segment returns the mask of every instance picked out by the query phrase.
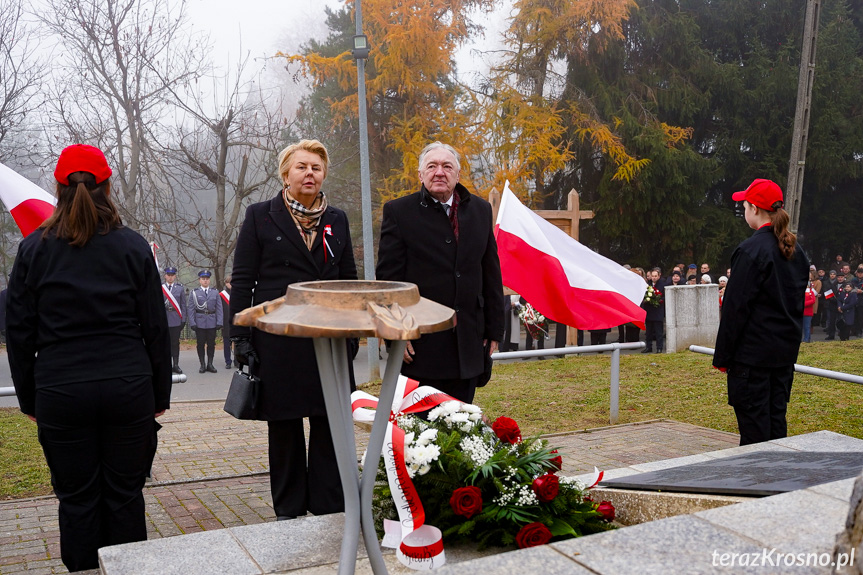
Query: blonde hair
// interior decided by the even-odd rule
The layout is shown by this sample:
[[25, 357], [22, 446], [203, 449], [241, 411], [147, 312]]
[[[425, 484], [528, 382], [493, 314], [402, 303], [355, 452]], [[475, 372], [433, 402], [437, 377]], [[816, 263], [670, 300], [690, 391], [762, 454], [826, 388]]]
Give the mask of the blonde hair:
[[326, 178], [328, 167], [328, 155], [326, 147], [320, 141], [313, 139], [311, 140], [305, 139], [288, 146], [281, 151], [278, 158], [279, 164], [279, 175], [283, 183], [293, 163], [292, 159], [295, 153], [300, 150], [308, 151], [317, 155], [321, 158], [323, 165], [324, 177]]

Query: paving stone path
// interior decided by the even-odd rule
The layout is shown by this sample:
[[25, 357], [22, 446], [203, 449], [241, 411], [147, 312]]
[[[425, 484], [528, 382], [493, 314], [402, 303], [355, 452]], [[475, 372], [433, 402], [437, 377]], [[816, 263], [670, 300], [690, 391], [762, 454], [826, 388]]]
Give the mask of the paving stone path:
[[[159, 447], [152, 471], [152, 480], [144, 490], [148, 520], [148, 535], [151, 539], [275, 520], [270, 494], [266, 447], [267, 431], [265, 422], [237, 421], [223, 412], [221, 401], [204, 402], [175, 402], [169, 412], [159, 420], [163, 427], [159, 434]], [[652, 421], [546, 436], [551, 446], [558, 447], [564, 459], [564, 474], [574, 475], [590, 472], [593, 468], [610, 469], [675, 457], [695, 454], [736, 446], [740, 440], [737, 435], [667, 420]], [[41, 575], [68, 573], [60, 561], [56, 498], [46, 497], [0, 502], [0, 575], [14, 574]], [[367, 433], [357, 429], [358, 453], [366, 449]]]

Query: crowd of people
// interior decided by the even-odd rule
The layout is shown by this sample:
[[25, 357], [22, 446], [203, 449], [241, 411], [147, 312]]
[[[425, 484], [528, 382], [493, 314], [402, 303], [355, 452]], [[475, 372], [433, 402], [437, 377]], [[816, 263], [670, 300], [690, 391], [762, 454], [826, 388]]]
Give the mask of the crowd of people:
[[[111, 195], [111, 170], [101, 150], [76, 144], [62, 151], [56, 169], [57, 206], [52, 216], [22, 242], [10, 279], [6, 311], [9, 361], [21, 411], [36, 423], [59, 505], [61, 558], [70, 571], [97, 568], [99, 547], [146, 539], [143, 486], [156, 449], [157, 418], [170, 408], [171, 372], [179, 374], [179, 336], [186, 323], [196, 334], [200, 373], [214, 372], [215, 331], [223, 329], [226, 368], [246, 365], [259, 377], [257, 419], [267, 422], [270, 477], [273, 504], [278, 520], [343, 511], [345, 503], [311, 339], [278, 336], [230, 322], [243, 309], [281, 297], [293, 282], [358, 278], [346, 212], [330, 204], [322, 188], [330, 161], [326, 148], [318, 140], [303, 140], [285, 148], [278, 157], [282, 185], [269, 200], [249, 206], [238, 237], [232, 272], [221, 291], [210, 286], [211, 271], [198, 271], [199, 286], [189, 291], [177, 281], [177, 268], [168, 266], [162, 281], [146, 240], [123, 225]], [[732, 270], [715, 279], [708, 264], [677, 265], [666, 278], [659, 268], [631, 270], [645, 278], [646, 353], [664, 351], [664, 291], [670, 285], [718, 282], [723, 310], [713, 365], [729, 375], [729, 401], [738, 417], [742, 444], [785, 436], [785, 414], [802, 327], [805, 341], [811, 336], [811, 323], [826, 327], [829, 339], [861, 335], [863, 313], [855, 313], [863, 301], [863, 263], [854, 272], [839, 256], [827, 274], [811, 266], [788, 228], [780, 190], [774, 182], [759, 180], [732, 198], [744, 204], [747, 222], [756, 232], [736, 250], [731, 264], [742, 279], [728, 282]], [[423, 336], [406, 344], [402, 373], [468, 404], [491, 376], [492, 354], [518, 332], [504, 314], [518, 313], [539, 345], [546, 335], [541, 316], [522, 299], [504, 297], [490, 204], [459, 184], [461, 159], [454, 147], [435, 141], [419, 152], [419, 190], [384, 205], [376, 278], [416, 283], [421, 296], [456, 310], [455, 328]], [[638, 341], [641, 331], [631, 324], [619, 327], [619, 341]], [[607, 330], [591, 330], [591, 343], [605, 343]], [[310, 418], [308, 443], [302, 419]], [[359, 346], [347, 345], [349, 361]]]

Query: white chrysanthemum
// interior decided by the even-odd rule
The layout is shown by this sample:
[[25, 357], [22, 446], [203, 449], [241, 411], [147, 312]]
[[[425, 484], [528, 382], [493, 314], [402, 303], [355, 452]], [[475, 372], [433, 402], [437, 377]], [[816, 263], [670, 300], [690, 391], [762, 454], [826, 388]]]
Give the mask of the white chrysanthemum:
[[437, 406], [429, 411], [427, 416], [429, 421], [436, 421], [443, 415], [444, 411], [442, 406]]
[[418, 475], [423, 475], [427, 474], [430, 470], [431, 469], [430, 465], [426, 464], [427, 465], [422, 465], [417, 471]]
[[473, 404], [463, 404], [460, 410], [472, 414], [481, 414], [482, 412], [481, 408]]
[[459, 429], [464, 432], [469, 432], [472, 430], [474, 423], [469, 421], [464, 423], [460, 424]]
[[461, 402], [455, 401], [449, 401], [442, 403], [440, 407], [443, 409], [444, 413], [450, 415], [456, 413], [460, 410]]
[[405, 434], [404, 441], [405, 446], [411, 445], [414, 441], [415, 435], [413, 432], [409, 432]]
[[482, 417], [482, 413], [470, 413], [469, 415], [469, 419], [474, 422], [480, 421]]
[[469, 419], [469, 414], [462, 412], [456, 412], [458, 413], [453, 413], [450, 417], [452, 424], [459, 424], [467, 422]]
[[435, 441], [438, 433], [436, 429], [425, 429], [420, 435], [417, 440], [418, 445], [427, 445]]

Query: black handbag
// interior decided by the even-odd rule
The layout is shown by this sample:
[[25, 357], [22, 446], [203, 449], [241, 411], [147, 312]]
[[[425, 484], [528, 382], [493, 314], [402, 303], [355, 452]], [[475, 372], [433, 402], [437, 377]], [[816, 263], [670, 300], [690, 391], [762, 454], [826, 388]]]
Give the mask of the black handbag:
[[259, 378], [253, 374], [255, 361], [253, 357], [249, 357], [248, 373], [242, 372], [242, 366], [234, 373], [226, 399], [223, 410], [239, 420], [256, 420], [258, 416], [257, 405]]

